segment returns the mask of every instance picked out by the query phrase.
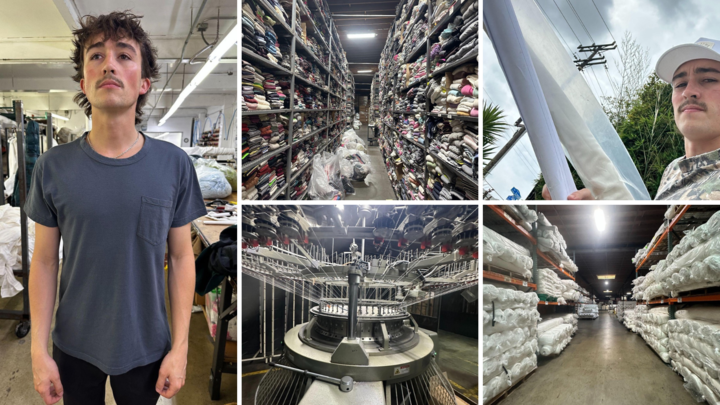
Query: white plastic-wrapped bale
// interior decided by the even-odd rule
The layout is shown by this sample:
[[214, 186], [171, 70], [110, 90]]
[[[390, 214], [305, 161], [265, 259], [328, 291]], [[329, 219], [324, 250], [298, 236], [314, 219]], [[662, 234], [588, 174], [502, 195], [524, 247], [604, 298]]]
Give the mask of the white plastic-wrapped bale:
[[720, 353], [717, 349], [720, 345], [720, 307], [697, 306], [679, 310], [675, 314], [675, 319], [666, 321], [670, 362], [674, 370], [681, 374], [686, 382], [685, 387], [698, 401], [704, 400], [711, 404], [720, 404]]
[[556, 318], [541, 322], [538, 326], [538, 340], [539, 354], [542, 356], [548, 356], [558, 354], [560, 354], [572, 339], [572, 335], [575, 331], [577, 327], [572, 325], [571, 323], [565, 323], [563, 318]]
[[578, 309], [578, 314], [579, 318], [584, 319], [597, 319], [599, 315], [598, 312], [598, 304], [582, 304]]
[[483, 284], [483, 403], [486, 403], [536, 368], [537, 364], [537, 322], [540, 316], [537, 310], [538, 296], [534, 293], [527, 293], [508, 288], [504, 288], [489, 284]]
[[528, 208], [526, 205], [503, 205], [502, 208], [504, 211], [512, 213], [512, 216], [519, 219], [518, 224], [519, 225], [528, 231], [531, 231], [532, 227], [532, 223], [536, 222], [538, 217], [536, 211]]
[[631, 309], [626, 309], [624, 314], [623, 321], [624, 325], [630, 330], [634, 332], [635, 332], [636, 310], [635, 308]]
[[538, 216], [537, 244], [539, 249], [543, 252], [551, 252], [558, 258], [560, 267], [567, 271], [574, 273], [578, 271], [577, 267], [567, 254], [566, 250], [567, 248], [566, 242], [556, 226], [553, 226], [541, 212]]
[[[640, 316], [637, 322], [642, 325], [639, 329], [640, 334], [643, 338], [656, 352], [666, 364], [670, 361], [668, 345], [669, 347], [668, 330], [667, 324], [669, 320], [668, 306], [662, 306], [643, 311]], [[637, 308], [647, 308], [644, 305]]]
[[483, 263], [487, 265], [492, 265], [516, 274], [525, 279], [531, 279], [533, 263], [530, 253], [528, 249], [504, 237], [484, 226], [483, 229]]

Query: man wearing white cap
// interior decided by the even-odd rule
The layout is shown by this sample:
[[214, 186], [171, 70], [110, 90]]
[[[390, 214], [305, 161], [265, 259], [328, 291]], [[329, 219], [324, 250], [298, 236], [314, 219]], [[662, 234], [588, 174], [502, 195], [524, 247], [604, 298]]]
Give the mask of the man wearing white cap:
[[[656, 75], [673, 86], [672, 99], [675, 122], [685, 141], [685, 156], [677, 158], [668, 165], [664, 172], [655, 200], [720, 200], [720, 40], [701, 38], [695, 43], [676, 46], [665, 52], [659, 59], [656, 65]], [[583, 189], [568, 195], [568, 200], [594, 199], [588, 189]], [[546, 185], [543, 190], [543, 198], [551, 199]]]

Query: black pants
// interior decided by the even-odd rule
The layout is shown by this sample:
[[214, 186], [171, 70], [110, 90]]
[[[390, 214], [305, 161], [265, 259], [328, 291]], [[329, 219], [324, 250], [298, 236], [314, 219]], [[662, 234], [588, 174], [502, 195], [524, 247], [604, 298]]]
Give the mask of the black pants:
[[[63, 397], [64, 405], [105, 405], [105, 388], [108, 375], [93, 365], [83, 360], [68, 355], [53, 345], [53, 358], [57, 364], [64, 392]], [[156, 405], [160, 395], [154, 390], [163, 358], [154, 363], [135, 368], [124, 374], [110, 376], [110, 382], [115, 400], [118, 405]]]

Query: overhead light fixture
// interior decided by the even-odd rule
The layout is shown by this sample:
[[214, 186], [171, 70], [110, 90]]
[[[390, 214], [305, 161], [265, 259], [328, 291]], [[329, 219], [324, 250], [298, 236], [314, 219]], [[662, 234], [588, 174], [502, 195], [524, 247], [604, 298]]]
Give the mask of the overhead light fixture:
[[375, 38], [377, 35], [377, 33], [361, 33], [359, 34], [348, 34], [348, 38], [351, 39], [356, 39], [371, 38]]
[[613, 274], [611, 275], [598, 275], [597, 278], [602, 280], [603, 279], [615, 279], [615, 275]]
[[60, 115], [52, 114], [53, 119], [58, 119], [66, 121], [69, 121], [69, 118], [65, 117]]
[[605, 230], [605, 225], [606, 227], [604, 212], [601, 208], [597, 208], [594, 213], [595, 221], [597, 229], [601, 232]]
[[236, 24], [233, 28], [223, 39], [211, 53], [203, 66], [200, 70], [178, 96], [176, 100], [166, 114], [158, 121], [158, 126], [162, 126], [176, 111], [182, 104], [183, 102], [197, 87], [214, 69], [219, 63], [221, 58], [231, 47], [237, 43], [239, 35], [240, 26]]
[[629, 295], [632, 293], [630, 292], [625, 293], [628, 295]]
[[362, 71], [358, 71], [358, 73], [368, 73], [373, 71], [371, 70], [360, 70]]
[[613, 291], [609, 290], [606, 290], [602, 292], [608, 293], [611, 293]]
[[606, 280], [605, 285], [608, 285], [610, 283], [607, 281]]

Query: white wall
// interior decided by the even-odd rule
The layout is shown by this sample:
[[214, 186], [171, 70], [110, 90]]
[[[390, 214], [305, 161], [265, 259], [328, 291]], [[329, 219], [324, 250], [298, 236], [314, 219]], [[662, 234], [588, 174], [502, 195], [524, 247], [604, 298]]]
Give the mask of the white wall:
[[172, 117], [167, 120], [164, 125], [160, 126], [156, 125], [161, 117], [152, 117], [148, 120], [146, 132], [180, 132], [183, 134], [182, 139], [182, 146], [189, 146], [190, 138], [192, 134], [192, 123], [193, 117]]

